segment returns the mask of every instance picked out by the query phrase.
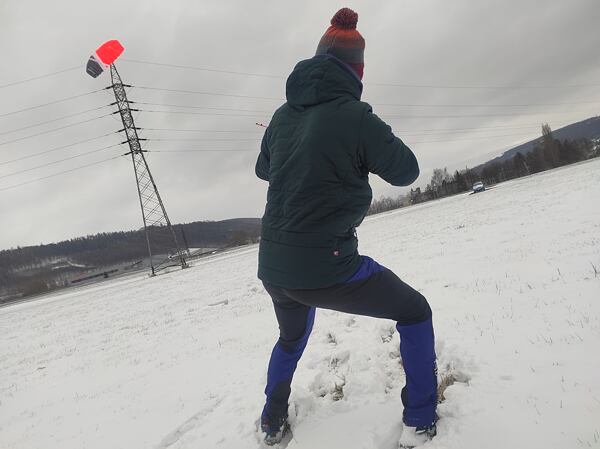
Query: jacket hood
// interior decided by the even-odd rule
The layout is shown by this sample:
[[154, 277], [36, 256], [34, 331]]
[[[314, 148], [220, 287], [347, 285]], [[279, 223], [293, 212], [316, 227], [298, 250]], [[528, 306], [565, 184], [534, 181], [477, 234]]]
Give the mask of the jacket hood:
[[289, 77], [286, 84], [286, 95], [288, 104], [295, 108], [302, 108], [316, 105], [346, 96], [360, 101], [363, 87], [362, 83], [352, 69], [343, 62], [330, 55], [320, 55], [298, 63]]

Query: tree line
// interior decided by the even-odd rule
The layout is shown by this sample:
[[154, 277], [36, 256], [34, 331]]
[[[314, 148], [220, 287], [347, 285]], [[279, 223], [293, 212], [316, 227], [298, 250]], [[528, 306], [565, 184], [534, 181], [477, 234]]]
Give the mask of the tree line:
[[524, 155], [518, 152], [511, 158], [486, 164], [481, 169], [469, 169], [457, 170], [451, 175], [446, 168], [435, 168], [431, 180], [423, 190], [419, 187], [411, 190], [407, 196], [401, 196], [395, 199], [386, 197], [373, 201], [369, 210], [369, 215], [448, 196], [471, 190], [473, 184], [478, 181], [482, 181], [486, 185], [492, 185], [512, 179], [525, 176], [600, 156], [600, 145], [588, 139], [560, 140], [554, 138], [551, 128], [546, 124], [542, 124], [542, 136], [532, 150]]

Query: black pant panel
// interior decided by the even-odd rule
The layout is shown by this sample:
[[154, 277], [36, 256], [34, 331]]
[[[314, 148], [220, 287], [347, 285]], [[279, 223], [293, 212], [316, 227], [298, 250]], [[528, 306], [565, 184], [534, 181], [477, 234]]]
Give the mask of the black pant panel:
[[401, 325], [408, 325], [420, 323], [430, 318], [432, 313], [426, 299], [417, 291], [405, 283], [389, 269], [385, 269], [365, 279], [345, 284], [339, 284], [328, 288], [311, 290], [293, 290], [277, 287], [264, 283], [266, 289], [273, 299], [277, 316], [282, 334], [293, 340], [292, 335], [301, 335], [304, 329], [305, 319], [301, 319], [300, 314], [294, 311], [294, 304], [328, 309], [354, 314], [394, 320]]
[[289, 352], [293, 350], [301, 340], [305, 333], [309, 314], [311, 307], [293, 300], [283, 292], [276, 287], [265, 284], [265, 288], [270, 295], [272, 299], [276, 316], [279, 324], [280, 335], [279, 342], [283, 349]]

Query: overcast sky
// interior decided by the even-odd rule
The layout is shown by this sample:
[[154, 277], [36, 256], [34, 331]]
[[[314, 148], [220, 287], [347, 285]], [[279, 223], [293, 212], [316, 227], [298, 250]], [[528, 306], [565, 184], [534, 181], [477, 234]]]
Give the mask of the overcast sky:
[[[125, 153], [126, 146], [103, 148], [123, 141], [117, 115], [75, 124], [110, 113], [114, 106], [83, 113], [115, 101], [109, 90], [17, 113], [13, 112], [103, 88], [111, 84], [108, 72], [94, 80], [84, 72], [88, 57], [102, 42], [118, 38], [127, 49], [117, 65], [124, 82], [136, 86], [129, 91], [129, 100], [153, 104], [137, 106], [145, 111], [134, 115], [149, 150], [163, 150], [146, 155], [172, 223], [262, 216], [267, 184], [254, 177], [254, 164], [262, 131], [254, 122], [266, 123], [285, 95], [285, 79], [297, 61], [311, 57], [335, 10], [347, 5], [359, 13], [358, 29], [366, 40], [363, 100], [372, 104], [375, 110], [416, 153], [423, 171], [415, 186], [426, 186], [433, 168], [446, 166], [450, 170], [476, 165], [540, 134], [540, 124], [547, 121], [553, 129], [596, 115], [600, 101], [600, 30], [600, 5], [597, 0], [495, 0], [295, 1], [59, 0], [0, 0], [0, 56], [0, 140], [0, 249], [56, 241], [93, 233], [140, 228], [142, 224], [131, 159], [124, 157], [14, 188], [9, 187]], [[267, 75], [258, 76], [147, 65], [134, 60]], [[402, 189], [389, 187], [373, 176], [374, 196], [404, 194]], [[151, 90], [142, 87], [185, 90], [239, 96], [188, 94]], [[24, 83], [12, 83], [77, 66], [81, 68]], [[35, 168], [84, 153], [89, 154], [39, 168]], [[209, 150], [214, 152], [167, 152], [171, 150]], [[47, 151], [85, 140], [89, 141], [54, 151]]]

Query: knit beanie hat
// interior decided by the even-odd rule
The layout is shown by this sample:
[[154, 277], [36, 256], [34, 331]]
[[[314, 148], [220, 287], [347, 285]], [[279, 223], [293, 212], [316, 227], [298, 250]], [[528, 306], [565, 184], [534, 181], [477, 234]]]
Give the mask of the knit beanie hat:
[[350, 66], [357, 74], [361, 80], [363, 76], [364, 66], [364, 54], [365, 42], [362, 36], [356, 29], [358, 18], [358, 14], [349, 8], [342, 8], [335, 14], [331, 20], [331, 25], [322, 37], [317, 48], [316, 55], [330, 54], [336, 57]]

